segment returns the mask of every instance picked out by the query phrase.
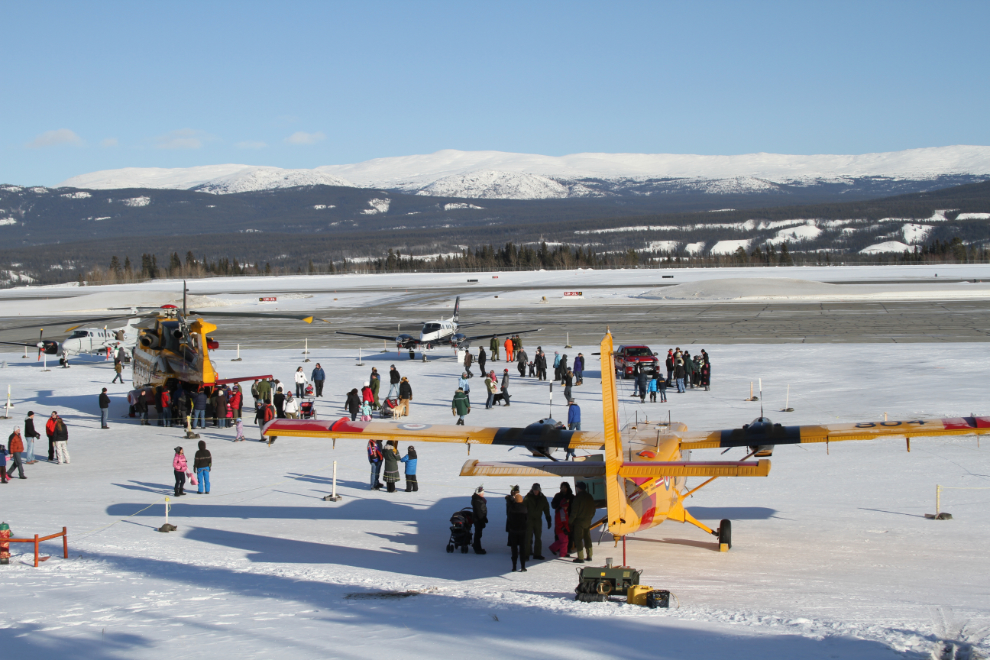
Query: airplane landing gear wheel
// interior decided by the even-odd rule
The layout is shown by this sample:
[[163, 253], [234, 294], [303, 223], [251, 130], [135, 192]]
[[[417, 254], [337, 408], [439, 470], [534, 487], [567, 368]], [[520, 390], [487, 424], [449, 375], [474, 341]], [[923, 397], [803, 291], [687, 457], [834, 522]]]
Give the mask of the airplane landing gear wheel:
[[720, 522], [718, 530], [719, 548], [722, 552], [728, 551], [731, 547], [731, 521], [723, 518]]

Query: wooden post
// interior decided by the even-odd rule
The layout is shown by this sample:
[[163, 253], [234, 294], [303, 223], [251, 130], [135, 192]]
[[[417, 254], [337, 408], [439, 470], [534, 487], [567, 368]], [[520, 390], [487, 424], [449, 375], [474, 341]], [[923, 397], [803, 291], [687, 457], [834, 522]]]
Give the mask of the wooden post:
[[34, 534], [34, 567], [38, 568], [39, 564], [39, 538], [38, 534]]
[[65, 559], [68, 559], [68, 555], [67, 532], [67, 528], [63, 526], [63, 533], [62, 531], [63, 541], [63, 554]]

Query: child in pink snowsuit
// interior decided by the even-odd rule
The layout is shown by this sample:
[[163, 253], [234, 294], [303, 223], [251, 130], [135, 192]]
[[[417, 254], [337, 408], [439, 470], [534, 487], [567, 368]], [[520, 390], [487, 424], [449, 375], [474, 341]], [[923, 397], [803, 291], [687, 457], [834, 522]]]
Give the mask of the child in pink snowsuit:
[[186, 478], [187, 462], [183, 452], [183, 447], [175, 447], [175, 454], [173, 460], [173, 466], [175, 481], [174, 493], [176, 497], [184, 495], [184, 486]]
[[244, 441], [245, 439], [244, 434], [243, 423], [241, 418], [236, 418], [236, 434], [235, 441]]

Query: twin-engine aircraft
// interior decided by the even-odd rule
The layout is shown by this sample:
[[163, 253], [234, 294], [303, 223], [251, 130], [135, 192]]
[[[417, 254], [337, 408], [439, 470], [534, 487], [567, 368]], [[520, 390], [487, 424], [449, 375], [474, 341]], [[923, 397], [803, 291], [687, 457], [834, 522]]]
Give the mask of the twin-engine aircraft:
[[459, 329], [489, 323], [482, 322], [463, 324], [459, 322], [459, 295], [455, 300], [455, 304], [452, 317], [431, 322], [424, 322], [418, 337], [403, 333], [392, 336], [337, 331], [338, 334], [394, 341], [400, 354], [402, 350], [408, 350], [410, 359], [414, 359], [416, 350], [422, 347], [430, 349], [435, 346], [449, 345], [455, 348], [468, 348], [472, 341], [494, 337], [506, 336], [537, 332], [541, 328], [517, 331], [468, 336], [459, 332]]
[[39, 340], [35, 342], [0, 342], [0, 344], [21, 346], [38, 349], [38, 360], [44, 352], [45, 355], [58, 355], [63, 352], [71, 356], [84, 354], [105, 355], [110, 350], [116, 350], [119, 346], [129, 351], [135, 346], [137, 332], [132, 325], [137, 319], [130, 319], [126, 325], [115, 329], [73, 326], [65, 331], [71, 333], [68, 337], [60, 342], [55, 340], [43, 340], [44, 331], [42, 327], [39, 331]]
[[[636, 423], [620, 429], [611, 333], [601, 341], [604, 432], [570, 431], [539, 423], [523, 428], [495, 428], [405, 423], [334, 421], [276, 419], [263, 428], [265, 436], [302, 436], [338, 439], [385, 440], [522, 446], [551, 460], [544, 462], [483, 463], [472, 459], [463, 464], [460, 476], [531, 477], [572, 477], [589, 483], [589, 491], [608, 512], [601, 522], [616, 539], [645, 530], [669, 520], [691, 524], [718, 538], [721, 552], [731, 548], [731, 522], [723, 519], [718, 529], [712, 529], [695, 519], [683, 505], [686, 498], [720, 477], [766, 477], [770, 472], [769, 457], [776, 445], [865, 440], [893, 436], [909, 438], [944, 435], [978, 435], [990, 433], [990, 417], [974, 417], [875, 422], [821, 426], [782, 426], [762, 417], [740, 428], [691, 434], [683, 424]], [[741, 461], [695, 461], [690, 458], [694, 450], [735, 448], [746, 447], [750, 453]], [[552, 457], [553, 450], [562, 448], [604, 450], [604, 460], [557, 462]], [[685, 484], [687, 477], [707, 478], [689, 491]]]

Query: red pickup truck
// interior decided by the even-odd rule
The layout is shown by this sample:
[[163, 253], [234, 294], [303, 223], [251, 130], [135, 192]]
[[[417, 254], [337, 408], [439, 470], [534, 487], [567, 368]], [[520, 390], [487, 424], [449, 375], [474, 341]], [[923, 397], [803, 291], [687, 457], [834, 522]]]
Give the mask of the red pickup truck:
[[622, 345], [615, 350], [614, 357], [617, 378], [629, 378], [633, 376], [636, 363], [640, 364], [642, 370], [651, 376], [658, 369], [659, 359], [649, 347], [644, 345]]

